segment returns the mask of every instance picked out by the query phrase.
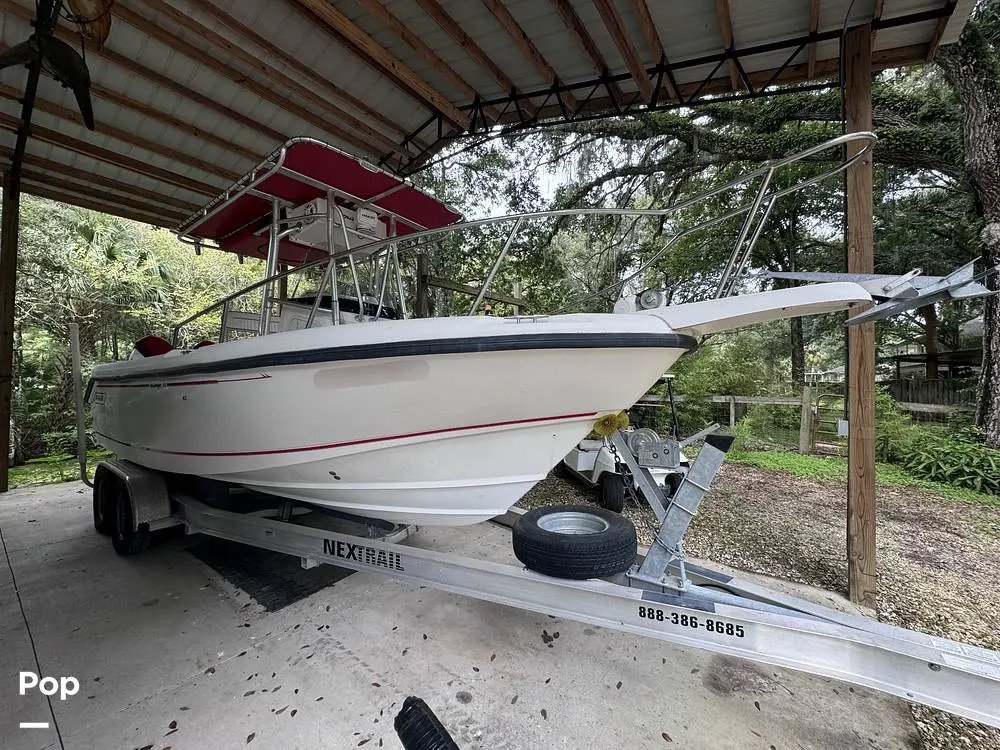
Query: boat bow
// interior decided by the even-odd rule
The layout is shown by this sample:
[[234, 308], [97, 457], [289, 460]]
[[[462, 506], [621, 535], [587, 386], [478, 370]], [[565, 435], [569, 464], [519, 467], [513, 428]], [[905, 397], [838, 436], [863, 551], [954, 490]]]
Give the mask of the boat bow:
[[654, 315], [664, 320], [674, 332], [698, 337], [771, 321], [802, 316], [844, 311], [857, 304], [871, 302], [871, 296], [861, 285], [850, 282], [837, 282], [790, 288], [675, 305], [636, 312], [640, 314]]

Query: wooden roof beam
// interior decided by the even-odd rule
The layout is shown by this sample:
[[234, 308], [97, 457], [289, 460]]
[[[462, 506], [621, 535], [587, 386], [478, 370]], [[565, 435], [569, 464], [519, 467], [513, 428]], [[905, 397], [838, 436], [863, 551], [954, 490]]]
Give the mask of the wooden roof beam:
[[[716, 0], [716, 10], [724, 46], [727, 53], [731, 53], [734, 49], [734, 37], [729, 0]], [[744, 89], [740, 76], [737, 61], [733, 58], [729, 58], [728, 67], [731, 87], [735, 93]]]
[[[169, 196], [159, 192], [144, 189], [97, 173], [47, 159], [27, 152], [24, 157], [24, 165], [43, 171], [52, 172], [94, 185], [99, 185], [113, 191], [122, 193], [126, 196], [143, 198], [150, 206], [160, 205], [168, 209], [178, 209], [186, 215], [190, 215], [199, 209], [200, 205]], [[0, 158], [9, 163], [13, 156], [13, 149], [0, 146]]]
[[[91, 93], [95, 99], [101, 99], [142, 114], [154, 121], [166, 125], [193, 137], [207, 142], [219, 148], [255, 163], [260, 160], [261, 155], [251, 149], [246, 148], [227, 139], [203, 130], [168, 113], [133, 99], [122, 94], [92, 82], [91, 87]], [[101, 125], [97, 123], [98, 130]]]
[[[645, 42], [654, 59], [659, 63], [670, 65], [666, 54], [648, 7], [646, 0], [631, 0], [632, 8]], [[670, 97], [678, 102], [683, 103], [678, 93], [675, 82], [671, 76], [667, 75], [663, 80], [663, 85]]]
[[[593, 39], [577, 14], [569, 0], [550, 0], [566, 27], [572, 34], [591, 60], [597, 73], [602, 76], [608, 76], [610, 69]], [[619, 105], [625, 103], [625, 96], [617, 82], [609, 81], [607, 87], [614, 102]]]
[[[157, 122], [168, 126], [199, 139], [204, 140], [220, 148], [243, 158], [256, 162], [260, 160], [260, 155], [229, 140], [202, 130], [167, 113], [102, 86], [91, 81], [91, 93], [94, 99], [102, 99], [144, 115]], [[9, 48], [5, 45], [0, 44], [0, 53]]]
[[[462, 95], [472, 103], [480, 96], [473, 86], [464, 79], [445, 61], [404, 24], [389, 12], [379, 0], [356, 0], [359, 4], [383, 26], [389, 30], [410, 47]], [[500, 111], [495, 107], [485, 108], [493, 122], [499, 117]]]
[[[483, 0], [484, 4], [491, 14], [543, 79], [555, 86], [560, 85], [560, 79], [556, 71], [532, 42], [526, 33], [506, 7], [498, 0]], [[574, 96], [568, 92], [563, 92], [558, 94], [563, 105], [573, 114], [580, 106]]]
[[[30, 135], [39, 141], [102, 161], [139, 174], [194, 192], [213, 197], [221, 193], [222, 189], [150, 164], [146, 162], [89, 143], [72, 137], [64, 133], [33, 124]], [[0, 128], [16, 132], [20, 119], [0, 112]]]
[[[163, 207], [156, 206], [124, 196], [111, 194], [91, 184], [78, 182], [31, 168], [24, 170], [23, 177], [25, 181], [64, 191], [69, 195], [76, 196], [81, 195], [94, 199], [98, 204], [111, 203], [127, 208], [138, 213], [145, 213], [169, 219], [173, 225], [177, 225], [186, 218], [186, 214]], [[103, 211], [107, 209], [97, 209]]]
[[604, 24], [620, 52], [633, 79], [644, 101], [649, 103], [653, 97], [653, 87], [640, 56], [625, 27], [624, 22], [611, 0], [594, 0], [595, 5], [601, 17]]
[[23, 188], [25, 192], [33, 195], [69, 205], [75, 205], [102, 213], [108, 214], [160, 227], [174, 227], [178, 222], [171, 217], [156, 214], [122, 207], [110, 203], [103, 199], [92, 199], [88, 197], [83, 197], [81, 193], [73, 191], [71, 198], [61, 191], [32, 180], [25, 175]]
[[[229, 171], [184, 152], [134, 134], [133, 132], [124, 130], [97, 122], [96, 132], [97, 132], [157, 155], [195, 168], [224, 180], [234, 182], [241, 177], [240, 173]], [[36, 109], [84, 127], [81, 115], [74, 109], [68, 108], [37, 96], [35, 103]], [[23, 92], [15, 87], [0, 84], [0, 98], [20, 103]]]
[[[809, 26], [810, 34], [814, 35], [818, 33], [820, 14], [820, 6], [821, 0], [810, 0], [810, 19]], [[817, 51], [817, 43], [814, 41], [809, 43], [807, 54], [807, 77], [810, 79], [814, 78], [816, 73]]]
[[[518, 89], [513, 82], [499, 66], [492, 60], [442, 7], [436, 0], [415, 0], [425, 13], [450, 35], [469, 57], [485, 70], [504, 91], [511, 94]], [[519, 102], [518, 106], [526, 112], [530, 117], [534, 117], [538, 108], [531, 102], [526, 99]]]
[[211, 0], [187, 0], [203, 12], [220, 22], [236, 34], [245, 38], [299, 74], [313, 81], [320, 89], [328, 92], [333, 96], [378, 122], [397, 135], [404, 136], [408, 133], [403, 127], [360, 99], [337, 85], [297, 59], [248, 26], [224, 11]]
[[373, 38], [366, 33], [326, 0], [291, 0], [296, 4], [308, 10], [326, 24], [329, 30], [369, 60], [387, 77], [404, 90], [426, 103], [431, 109], [441, 113], [444, 117], [464, 130], [468, 129], [470, 123], [468, 117], [443, 95], [424, 81], [403, 63], [392, 55]]
[[[951, 11], [939, 18], [935, 27], [931, 40], [928, 45], [925, 61], [930, 62], [934, 57], [942, 39], [945, 31], [951, 18]], [[952, 10], [956, 4], [956, 0], [947, 0], [945, 7]]]
[[[130, 0], [118, 0], [111, 7], [111, 12], [124, 22], [160, 41], [179, 53], [215, 71], [301, 119], [369, 154], [378, 153], [372, 141], [394, 150], [399, 148], [395, 142], [352, 117], [302, 84], [276, 69], [261, 58], [204, 26], [162, 0], [142, 0], [141, 4]], [[348, 123], [349, 129], [279, 94], [270, 86], [261, 83], [166, 29], [161, 23], [135, 11], [136, 6], [168, 18], [197, 35], [205, 42], [238, 59], [268, 79], [294, 92], [317, 108], [324, 109], [338, 119]], [[365, 133], [366, 139], [357, 133]]]
[[[884, 11], [884, 0], [876, 0], [872, 17], [872, 24], [876, 26], [881, 19]], [[872, 33], [872, 42], [874, 42], [878, 32], [878, 28], [873, 28]]]
[[[102, 47], [84, 37], [87, 54], [95, 55], [110, 62], [124, 70], [172, 92], [241, 125], [249, 130], [256, 132], [275, 141], [275, 145], [288, 141], [288, 136], [222, 104], [211, 98], [193, 90], [185, 85], [135, 62], [129, 57], [116, 52], [106, 46]], [[30, 23], [34, 18], [34, 10], [26, 8], [13, 0], [0, 0], [0, 12]], [[81, 42], [79, 36], [68, 29], [57, 26], [55, 32], [57, 37], [73, 45], [77, 45]], [[259, 156], [254, 155], [253, 159], [258, 160]], [[97, 87], [93, 89], [96, 95]]]

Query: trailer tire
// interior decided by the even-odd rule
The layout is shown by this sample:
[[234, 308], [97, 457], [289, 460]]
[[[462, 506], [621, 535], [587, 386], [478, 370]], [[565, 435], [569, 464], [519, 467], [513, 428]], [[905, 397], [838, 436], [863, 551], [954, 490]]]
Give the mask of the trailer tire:
[[674, 473], [667, 475], [664, 485], [666, 492], [666, 499], [670, 499], [675, 496], [684, 478], [683, 474]]
[[606, 509], [620, 514], [624, 508], [625, 498], [625, 485], [624, 478], [619, 474], [613, 474], [607, 473], [602, 476], [600, 484], [601, 500], [601, 506]]
[[151, 540], [148, 524], [139, 524], [139, 528], [134, 528], [134, 513], [128, 489], [124, 481], [119, 480], [112, 485], [113, 496], [114, 522], [112, 537], [112, 542], [114, 549], [119, 555], [125, 556], [136, 555], [149, 549]]
[[405, 750], [459, 750], [458, 746], [440, 721], [423, 700], [412, 695], [404, 700], [402, 708], [394, 718], [394, 728]]
[[100, 534], [107, 536], [111, 535], [113, 531], [113, 520], [109, 513], [108, 491], [107, 470], [98, 469], [94, 480], [93, 495], [93, 513], [95, 530]]
[[635, 561], [637, 546], [635, 527], [628, 519], [616, 513], [586, 505], [552, 506], [533, 509], [520, 517], [512, 528], [513, 551], [518, 560], [531, 570], [557, 578], [584, 579], [605, 577], [621, 573], [629, 569]]

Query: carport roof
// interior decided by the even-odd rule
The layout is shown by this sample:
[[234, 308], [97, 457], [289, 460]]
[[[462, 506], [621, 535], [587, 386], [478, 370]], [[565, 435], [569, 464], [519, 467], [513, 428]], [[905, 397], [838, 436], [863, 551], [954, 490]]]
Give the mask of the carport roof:
[[[290, 137], [311, 136], [400, 174], [410, 172], [452, 136], [502, 125], [512, 128], [692, 104], [708, 96], [759, 95], [774, 84], [836, 79], [842, 28], [871, 21], [875, 66], [882, 69], [930, 60], [939, 45], [957, 41], [975, 0], [700, 0], [261, 0], [114, 0], [110, 34], [103, 46], [86, 43], [97, 129], [89, 132], [82, 124], [71, 92], [43, 75], [22, 175], [24, 191], [164, 226], [174, 226], [219, 193]], [[0, 71], [0, 167], [9, 163], [19, 122], [24, 68]], [[27, 0], [0, 0], [0, 41], [6, 48], [29, 37], [35, 5]], [[63, 20], [58, 34], [79, 46], [74, 25]]]

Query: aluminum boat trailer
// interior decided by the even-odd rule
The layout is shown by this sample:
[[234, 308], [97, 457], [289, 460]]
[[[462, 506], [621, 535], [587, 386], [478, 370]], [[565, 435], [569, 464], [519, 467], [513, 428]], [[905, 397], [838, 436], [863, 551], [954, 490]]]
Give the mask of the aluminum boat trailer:
[[[540, 574], [521, 564], [501, 564], [442, 551], [417, 548], [404, 543], [418, 529], [321, 510], [263, 494], [240, 500], [242, 512], [223, 510], [197, 498], [197, 479], [179, 489], [175, 479], [121, 460], [102, 461], [97, 466], [94, 485], [94, 527], [109, 535], [119, 554], [134, 554], [149, 548], [151, 531], [183, 524], [187, 533], [199, 533], [300, 557], [303, 567], [327, 564], [376, 573], [483, 600], [817, 675], [867, 687], [1000, 728], [1000, 653], [842, 613], [713, 570], [684, 562], [682, 538], [728, 449], [731, 438], [709, 436], [681, 486], [666, 505], [652, 506], [661, 526], [650, 550], [638, 550], [633, 564], [624, 572], [610, 577], [579, 580]], [[565, 532], [580, 534], [585, 529], [573, 526], [574, 510], [555, 505], [552, 518], [562, 522]], [[518, 523], [526, 514], [516, 509], [491, 520], [517, 534]]]

